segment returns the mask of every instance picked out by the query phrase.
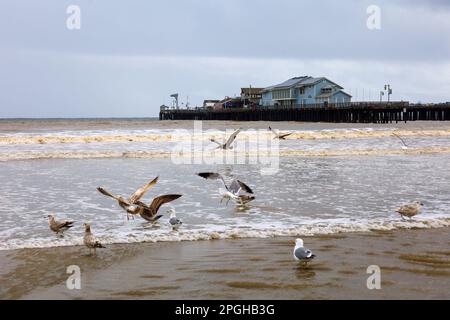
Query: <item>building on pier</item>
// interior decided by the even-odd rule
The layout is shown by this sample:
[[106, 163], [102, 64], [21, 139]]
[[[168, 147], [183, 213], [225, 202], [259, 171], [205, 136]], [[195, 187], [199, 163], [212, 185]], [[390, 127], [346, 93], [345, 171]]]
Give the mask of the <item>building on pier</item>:
[[344, 91], [342, 86], [339, 85], [324, 77], [318, 77], [302, 76], [300, 77], [295, 77], [279, 84], [265, 88], [261, 91], [261, 105], [266, 107], [270, 106], [289, 107], [299, 107], [312, 104], [347, 103], [351, 102], [352, 96]]

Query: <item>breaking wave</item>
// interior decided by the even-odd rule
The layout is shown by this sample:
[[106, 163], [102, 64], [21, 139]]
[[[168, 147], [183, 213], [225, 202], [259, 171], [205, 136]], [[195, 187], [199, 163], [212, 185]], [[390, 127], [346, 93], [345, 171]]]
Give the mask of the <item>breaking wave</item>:
[[[344, 233], [361, 232], [391, 231], [405, 229], [429, 229], [446, 227], [450, 227], [450, 218], [446, 217], [427, 219], [424, 218], [410, 221], [394, 220], [384, 220], [347, 223], [318, 223], [288, 227], [264, 228], [247, 228], [218, 226], [207, 229], [189, 230], [183, 229], [178, 232], [173, 232], [166, 229], [151, 230], [145, 233], [131, 234], [127, 233], [110, 235], [98, 236], [102, 243], [107, 244], [122, 244], [168, 242], [197, 241], [248, 238], [295, 237], [302, 236], [319, 236], [340, 234]], [[17, 239], [4, 241], [0, 245], [0, 250], [8, 250], [57, 247], [74, 246], [83, 246], [82, 236], [68, 235], [64, 238], [60, 239], [41, 239], [37, 238], [26, 240], [21, 240]]]
[[[103, 134], [97, 134], [87, 133], [76, 135], [57, 134], [45, 135], [6, 135], [0, 136], [0, 145], [16, 145], [39, 144], [58, 144], [81, 143], [105, 143], [152, 142], [173, 142], [189, 140], [202, 140], [206, 141], [212, 138], [219, 139], [223, 138], [224, 132], [217, 131], [213, 133], [209, 132], [204, 132], [198, 135], [192, 135], [192, 131], [186, 130], [184, 131], [176, 131], [173, 133], [164, 132], [156, 133]], [[340, 139], [373, 138], [379, 138], [392, 137], [395, 132], [405, 137], [450, 137], [450, 130], [403, 130], [400, 132], [396, 130], [351, 129], [343, 129], [341, 130], [329, 130], [293, 131], [293, 133], [288, 139], [293, 140]], [[244, 131], [239, 135], [250, 140], [255, 138], [260, 131]], [[266, 135], [270, 137], [271, 133], [267, 131]]]
[[[180, 152], [160, 151], [79, 151], [75, 150], [73, 151], [40, 151], [18, 152], [8, 152], [0, 153], [0, 161], [27, 160], [58, 159], [94, 159], [117, 158], [145, 158], [149, 159], [168, 158], [192, 158], [198, 156], [198, 152]], [[349, 156], [371, 156], [396, 155], [442, 154], [450, 153], [450, 147], [426, 147], [422, 148], [396, 149], [378, 149], [374, 148], [356, 149], [315, 150], [286, 150], [272, 151], [268, 150], [254, 151], [232, 151], [233, 155], [239, 157], [287, 157], [292, 157], [296, 156], [303, 157], [326, 157]], [[203, 158], [223, 157], [223, 151], [205, 151], [201, 153]]]

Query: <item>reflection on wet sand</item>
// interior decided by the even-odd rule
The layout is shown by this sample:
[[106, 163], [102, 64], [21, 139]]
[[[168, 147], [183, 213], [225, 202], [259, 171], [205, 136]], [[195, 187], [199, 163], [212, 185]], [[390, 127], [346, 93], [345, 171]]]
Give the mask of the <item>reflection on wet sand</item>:
[[[400, 230], [378, 233], [337, 234], [306, 238], [309, 245], [317, 254], [316, 260], [303, 267], [291, 259], [292, 238], [228, 240], [199, 242], [165, 243], [126, 245], [112, 245], [96, 258], [82, 256], [78, 247], [1, 252], [2, 270], [9, 270], [1, 274], [2, 289], [0, 298], [86, 299], [91, 298], [158, 299], [172, 299], [188, 297], [195, 299], [342, 299], [346, 298], [359, 299], [449, 299], [450, 253], [446, 246], [450, 239], [450, 233], [448, 227], [428, 230]], [[80, 265], [82, 272], [82, 289], [71, 291], [65, 287], [66, 267], [72, 264]], [[382, 290], [367, 290], [367, 267], [371, 265], [377, 265], [381, 267]], [[413, 249], [401, 245], [405, 241], [416, 243]]]

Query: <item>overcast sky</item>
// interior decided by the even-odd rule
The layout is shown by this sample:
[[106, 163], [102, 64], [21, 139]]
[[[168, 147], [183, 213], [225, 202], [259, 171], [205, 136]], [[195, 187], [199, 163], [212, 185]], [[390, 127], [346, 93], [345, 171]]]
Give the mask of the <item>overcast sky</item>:
[[[188, 95], [191, 105], [201, 105], [203, 100], [239, 95], [241, 86], [266, 87], [300, 75], [325, 76], [338, 83], [357, 100], [378, 100], [380, 91], [386, 82], [392, 85], [393, 99], [415, 102], [450, 102], [450, 1], [388, 0], [311, 1], [291, 0], [180, 0], [143, 1], [85, 0], [80, 1], [44, 0], [1, 0], [0, 5], [0, 117], [130, 117], [157, 116], [161, 103], [170, 104], [170, 94], [178, 92], [183, 103]], [[68, 5], [78, 5], [81, 10], [81, 30], [69, 30], [66, 26]], [[376, 4], [381, 10], [381, 30], [371, 30], [367, 26], [367, 7]]]

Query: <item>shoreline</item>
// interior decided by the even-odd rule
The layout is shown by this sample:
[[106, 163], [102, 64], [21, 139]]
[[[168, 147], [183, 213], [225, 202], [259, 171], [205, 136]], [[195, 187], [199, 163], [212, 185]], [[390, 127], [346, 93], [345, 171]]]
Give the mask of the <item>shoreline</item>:
[[[450, 269], [450, 227], [432, 229], [418, 229], [348, 233], [303, 237], [306, 246], [312, 250], [318, 257], [305, 268], [292, 259], [293, 237], [256, 238], [185, 242], [169, 242], [109, 245], [95, 256], [87, 256], [87, 249], [83, 247], [61, 247], [45, 249], [24, 249], [0, 252], [1, 261], [0, 278], [2, 285], [0, 299], [187, 299], [322, 299], [449, 299]], [[70, 265], [80, 265], [82, 290], [68, 290], [64, 284], [67, 278], [66, 269]], [[371, 265], [379, 265], [381, 269], [381, 290], [367, 290], [366, 283], [368, 276], [367, 267]]]

